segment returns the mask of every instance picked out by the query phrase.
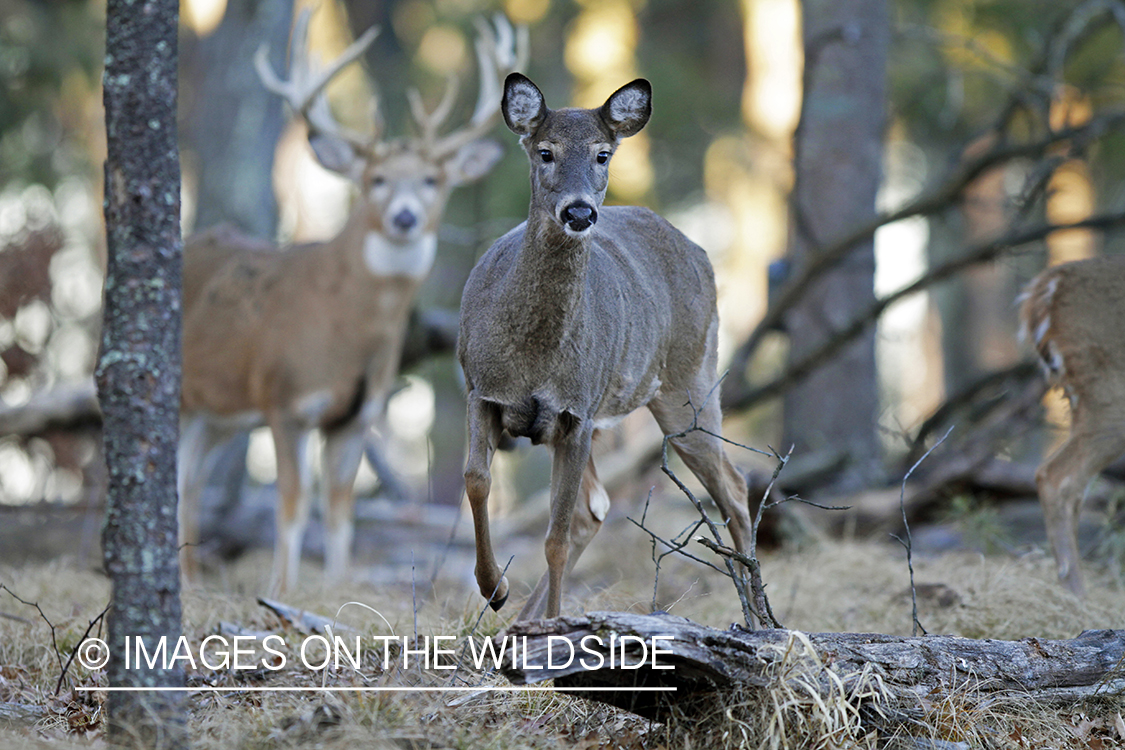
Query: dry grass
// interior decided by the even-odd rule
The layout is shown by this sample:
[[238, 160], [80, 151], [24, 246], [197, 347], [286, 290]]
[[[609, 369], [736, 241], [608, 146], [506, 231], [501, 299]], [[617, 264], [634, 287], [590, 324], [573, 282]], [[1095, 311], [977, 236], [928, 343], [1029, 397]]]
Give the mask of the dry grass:
[[[894, 704], [874, 674], [837, 675], [823, 665], [798, 634], [770, 659], [774, 677], [770, 690], [726, 696], [708, 709], [693, 707], [663, 727], [585, 700], [552, 693], [311, 693], [247, 692], [196, 694], [187, 699], [195, 748], [351, 747], [394, 748], [831, 748], [884, 746], [894, 732], [982, 748], [1125, 748], [1125, 724], [1116, 726], [1121, 706], [1091, 705], [1061, 710], [1037, 707], [1023, 696], [1003, 700], [966, 694], [905, 708]], [[1121, 628], [1125, 622], [1125, 594], [1109, 575], [1090, 575], [1090, 600], [1079, 603], [1056, 586], [1052, 561], [1039, 552], [1021, 557], [953, 554], [915, 560], [918, 582], [929, 585], [920, 603], [920, 617], [928, 631], [980, 638], [1069, 638], [1088, 628]], [[902, 550], [890, 544], [824, 542], [812, 548], [769, 555], [762, 564], [775, 611], [786, 626], [801, 631], [911, 632], [908, 581]], [[45, 709], [38, 723], [0, 724], [0, 748], [101, 748], [101, 703], [72, 689], [101, 679], [73, 666], [61, 696], [53, 695], [60, 669], [50, 630], [38, 612], [0, 591], [0, 614], [21, 618], [0, 617], [0, 700]], [[396, 634], [413, 634], [416, 615], [419, 635], [453, 635], [462, 640], [501, 632], [517, 607], [480, 616], [482, 600], [464, 584], [463, 562], [455, 560], [433, 588], [421, 587], [415, 612], [409, 576], [392, 586], [355, 585], [327, 590], [312, 580], [285, 598], [287, 603], [332, 617], [345, 601], [363, 602], [383, 617], [356, 606], [345, 607], [339, 621], [368, 636], [388, 633], [384, 617]], [[648, 611], [653, 600], [653, 565], [644, 536], [622, 521], [609, 525], [591, 547], [565, 605], [569, 611], [602, 609]], [[55, 628], [59, 651], [67, 654], [108, 601], [109, 583], [97, 573], [76, 570], [61, 561], [50, 565], [0, 570], [0, 582], [26, 600], [38, 602]], [[250, 556], [184, 597], [185, 633], [196, 644], [226, 621], [247, 629], [280, 631], [292, 646], [302, 637], [254, 602], [269, 564], [267, 554]], [[659, 607], [721, 629], [741, 618], [738, 603], [725, 580], [694, 563], [668, 558], [662, 567], [656, 600]], [[383, 668], [373, 659], [356, 671], [342, 668], [326, 678], [336, 685], [433, 685], [448, 682], [448, 672]], [[323, 674], [289, 667], [256, 683], [246, 675], [209, 673], [200, 676], [223, 685], [315, 685], [326, 679]], [[514, 601], [533, 584], [540, 565], [538, 553], [513, 565]], [[462, 671], [459, 676], [471, 684], [504, 685], [502, 678]], [[661, 518], [674, 533], [681, 518]]]

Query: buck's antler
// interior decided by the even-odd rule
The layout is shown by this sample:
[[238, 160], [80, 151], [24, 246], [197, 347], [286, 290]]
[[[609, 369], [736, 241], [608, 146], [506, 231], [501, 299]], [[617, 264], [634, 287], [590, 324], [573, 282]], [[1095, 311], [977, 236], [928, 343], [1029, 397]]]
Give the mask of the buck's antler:
[[342, 126], [332, 116], [324, 91], [327, 85], [342, 69], [362, 55], [379, 33], [378, 27], [371, 27], [345, 49], [343, 53], [324, 69], [319, 71], [318, 60], [308, 52], [308, 29], [311, 11], [308, 7], [300, 13], [294, 27], [290, 53], [289, 80], [282, 80], [268, 63], [269, 46], [263, 43], [255, 55], [256, 70], [265, 88], [285, 99], [293, 109], [305, 119], [312, 133], [338, 138], [350, 144], [360, 153], [373, 149], [380, 139], [382, 127], [380, 118], [375, 118], [376, 132], [369, 137], [365, 137]]
[[450, 154], [483, 135], [498, 122], [503, 91], [503, 81], [508, 74], [525, 66], [528, 54], [528, 35], [526, 27], [514, 28], [502, 14], [496, 14], [491, 24], [479, 17], [475, 23], [478, 33], [475, 45], [480, 77], [477, 103], [470, 121], [464, 127], [444, 136], [439, 136], [440, 128], [448, 117], [456, 99], [458, 80], [456, 76], [449, 76], [443, 97], [432, 112], [426, 112], [417, 89], [411, 89], [408, 93], [412, 114], [420, 132], [420, 137], [426, 150], [437, 158]]

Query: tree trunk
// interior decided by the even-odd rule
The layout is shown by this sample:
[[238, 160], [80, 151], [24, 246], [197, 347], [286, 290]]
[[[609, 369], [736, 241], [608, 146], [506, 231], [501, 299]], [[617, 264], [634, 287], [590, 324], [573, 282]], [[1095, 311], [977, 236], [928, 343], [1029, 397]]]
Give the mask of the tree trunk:
[[[513, 684], [532, 684], [554, 678], [557, 688], [602, 688], [579, 694], [660, 720], [692, 699], [758, 689], [773, 689], [784, 678], [830, 689], [835, 680], [823, 679], [830, 670], [847, 685], [863, 673], [875, 675], [889, 691], [888, 705], [905, 711], [927, 701], [936, 703], [953, 694], [987, 696], [1015, 691], [1031, 700], [1054, 702], [1091, 698], [1110, 700], [1125, 695], [1125, 681], [1120, 674], [1120, 662], [1125, 656], [1125, 630], [1086, 631], [1073, 640], [977, 640], [948, 636], [898, 637], [878, 634], [844, 633], [798, 634], [785, 630], [715, 630], [676, 616], [602, 612], [587, 615], [517, 623], [495, 639], [498, 648], [507, 639], [502, 671]], [[651, 647], [655, 645], [663, 652], [655, 663], [671, 668], [651, 668]], [[636, 692], [635, 687], [675, 688], [675, 692]], [[622, 644], [626, 669], [609, 669], [611, 646], [616, 665], [622, 663]], [[641, 643], [650, 652], [642, 667], [631, 668], [643, 660]]]
[[183, 54], [185, 113], [183, 143], [195, 156], [198, 187], [194, 227], [199, 231], [227, 221], [258, 238], [273, 239], [277, 233], [278, 213], [272, 185], [272, 172], [276, 145], [287, 120], [280, 97], [266, 90], [255, 72], [253, 57], [260, 44], [270, 45], [270, 63], [282, 70], [292, 17], [292, 3], [288, 0], [229, 0], [222, 22], [208, 37], [191, 40]]
[[[142, 9], [130, 0], [108, 0], [104, 100], [106, 114], [105, 215], [108, 250], [103, 331], [96, 376], [104, 423], [104, 440], [108, 477], [107, 513], [103, 543], [105, 566], [113, 582], [113, 602], [108, 624], [109, 678], [112, 687], [183, 687], [182, 669], [125, 665], [126, 646], [140, 637], [151, 654], [164, 638], [170, 653], [181, 632], [180, 577], [177, 555], [176, 457], [180, 395], [181, 307], [180, 174], [176, 136], [178, 0], [148, 0]], [[111, 741], [130, 746], [175, 748], [187, 746], [181, 694], [174, 692], [112, 692], [108, 704]]]
[[[790, 254], [797, 268], [830, 242], [874, 217], [876, 193], [881, 180], [889, 20], [886, 0], [807, 0], [803, 1], [806, 66], [803, 110], [795, 141], [795, 186], [793, 198], [793, 237]], [[784, 444], [793, 444], [797, 455], [816, 450], [846, 448], [850, 453], [852, 485], [879, 474], [880, 445], [877, 427], [879, 405], [873, 332], [869, 332], [788, 394], [784, 406]], [[784, 324], [790, 340], [790, 362], [797, 361], [874, 302], [874, 254], [871, 240], [858, 246], [836, 270], [810, 288], [804, 299], [787, 314]]]

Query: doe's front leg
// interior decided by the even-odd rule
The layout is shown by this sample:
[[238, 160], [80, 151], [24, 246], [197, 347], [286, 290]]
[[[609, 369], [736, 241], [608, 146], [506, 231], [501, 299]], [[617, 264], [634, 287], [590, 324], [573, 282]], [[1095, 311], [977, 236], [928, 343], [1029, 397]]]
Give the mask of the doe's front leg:
[[509, 585], [496, 562], [490, 537], [488, 503], [491, 484], [490, 466], [501, 432], [499, 407], [482, 399], [471, 391], [468, 396], [467, 413], [469, 439], [467, 460], [464, 475], [466, 491], [473, 517], [476, 554], [475, 574], [480, 592], [494, 610], [499, 610], [506, 602], [509, 592]]
[[[548, 569], [547, 574], [548, 580], [545, 616], [550, 619], [560, 615], [563, 583], [572, 551], [572, 524], [576, 505], [590, 458], [593, 431], [585, 425], [581, 425], [555, 445], [551, 477], [552, 491], [550, 517], [545, 546]], [[534, 596], [520, 615], [521, 621], [534, 601]], [[583, 550], [576, 549], [575, 558]]]

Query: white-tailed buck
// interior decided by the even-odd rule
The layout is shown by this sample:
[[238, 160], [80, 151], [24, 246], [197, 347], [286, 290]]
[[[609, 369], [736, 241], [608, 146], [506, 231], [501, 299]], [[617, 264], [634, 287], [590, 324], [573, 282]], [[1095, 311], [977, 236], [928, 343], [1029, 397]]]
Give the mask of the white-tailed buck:
[[359, 191], [342, 231], [328, 241], [278, 249], [225, 228], [206, 232], [186, 242], [184, 268], [183, 396], [184, 432], [181, 447], [181, 535], [185, 545], [184, 565], [189, 574], [195, 563], [190, 544], [198, 542], [198, 498], [208, 473], [210, 449], [224, 433], [265, 424], [270, 428], [276, 448], [279, 502], [272, 585], [279, 591], [295, 581], [309, 508], [309, 490], [302, 447], [309, 430], [320, 429], [325, 437], [323, 468], [326, 486], [326, 575], [336, 580], [346, 572], [353, 535], [354, 484], [368, 429], [381, 413], [395, 377], [412, 303], [434, 260], [440, 219], [451, 189], [484, 176], [500, 157], [500, 145], [481, 138], [498, 119], [502, 77], [520, 64], [527, 38], [498, 17], [493, 25], [482, 23], [476, 49], [481, 73], [478, 103], [469, 123], [452, 133], [439, 134], [456, 98], [453, 78], [436, 110], [426, 113], [416, 92], [410, 92], [411, 108], [421, 134], [417, 137], [385, 141], [379, 116], [374, 134], [365, 138], [336, 124], [323, 91], [335, 74], [362, 54], [377, 32], [372, 28], [323, 71], [308, 57], [308, 11], [301, 14], [294, 29], [288, 81], [280, 80], [269, 67], [262, 48], [256, 62], [264, 86], [284, 97], [307, 123], [310, 143], [321, 165], [354, 181]]
[[720, 507], [737, 548], [746, 550], [750, 527], [745, 479], [728, 460], [720, 440], [721, 418], [716, 395], [716, 293], [713, 272], [705, 252], [663, 219], [643, 207], [603, 207], [611, 158], [621, 140], [640, 131], [651, 114], [651, 87], [641, 78], [620, 88], [599, 109], [548, 109], [539, 88], [516, 72], [507, 77], [501, 109], [508, 127], [518, 135], [531, 163], [531, 202], [528, 220], [499, 239], [474, 267], [463, 293], [458, 354], [467, 383], [469, 445], [465, 479], [476, 535], [476, 575], [480, 591], [497, 610], [509, 595], [508, 582], [497, 565], [490, 540], [487, 508], [491, 459], [503, 431], [549, 446], [553, 453], [550, 520], [545, 546], [548, 568], [518, 618], [559, 615], [563, 580], [604, 520], [610, 504], [590, 458], [593, 433], [646, 405], [667, 436], [700, 426], [671, 442]]
[[1050, 378], [1064, 389], [1071, 409], [1070, 433], [1064, 444], [1041, 464], [1036, 475], [1039, 495], [1049, 539], [1063, 585], [1079, 596], [1084, 594], [1076, 530], [1084, 496], [1092, 479], [1125, 451], [1125, 256], [1109, 256], [1064, 264], [1046, 270], [1033, 280], [1023, 296], [1021, 319], [1025, 335], [1033, 343]]

